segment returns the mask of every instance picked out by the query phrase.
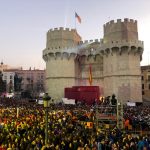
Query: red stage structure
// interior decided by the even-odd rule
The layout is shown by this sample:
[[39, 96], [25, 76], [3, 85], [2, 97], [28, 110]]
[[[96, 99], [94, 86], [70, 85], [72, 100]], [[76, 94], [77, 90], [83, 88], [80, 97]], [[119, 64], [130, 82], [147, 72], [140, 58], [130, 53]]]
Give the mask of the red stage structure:
[[94, 100], [99, 100], [100, 95], [100, 91], [99, 86], [74, 86], [70, 88], [65, 88], [65, 98], [72, 99], [74, 99], [80, 102], [83, 102], [90, 105], [94, 103], [96, 101]]

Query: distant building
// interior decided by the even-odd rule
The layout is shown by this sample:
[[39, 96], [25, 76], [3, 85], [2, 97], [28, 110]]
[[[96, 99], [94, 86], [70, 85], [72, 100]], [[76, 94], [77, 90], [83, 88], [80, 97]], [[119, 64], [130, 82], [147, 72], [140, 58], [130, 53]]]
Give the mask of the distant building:
[[146, 65], [148, 66], [141, 66], [141, 74], [142, 88], [142, 94], [143, 100], [149, 100], [150, 102], [150, 65]]
[[15, 72], [12, 70], [5, 70], [4, 69], [2, 78], [3, 80], [6, 84], [6, 91], [7, 93], [11, 93], [14, 92], [14, 80]]
[[16, 70], [21, 69], [21, 67], [17, 67], [11, 66], [8, 65], [3, 63], [3, 60], [0, 64], [0, 71], [2, 72], [6, 70], [14, 70], [12, 71]]
[[28, 91], [30, 92], [32, 96], [38, 96], [39, 94], [40, 93], [45, 92], [45, 70], [32, 69], [34, 70], [28, 69], [30, 70], [17, 70], [16, 73], [19, 79], [20, 77], [22, 81], [21, 82], [21, 91], [23, 92]]
[[30, 67], [29, 70], [24, 70], [20, 67], [21, 68], [11, 68], [6, 66], [8, 65], [5, 65], [1, 64], [2, 72], [2, 78], [6, 83], [6, 92], [9, 93], [16, 92], [23, 93], [21, 92], [26, 92], [30, 93], [31, 96], [37, 96], [41, 93], [45, 92], [45, 74], [45, 70], [33, 69], [33, 71]]

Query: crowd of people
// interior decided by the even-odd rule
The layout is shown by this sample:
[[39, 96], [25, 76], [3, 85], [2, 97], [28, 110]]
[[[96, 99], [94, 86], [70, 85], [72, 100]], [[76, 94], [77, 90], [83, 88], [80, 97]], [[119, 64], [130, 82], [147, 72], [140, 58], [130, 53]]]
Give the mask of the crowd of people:
[[[48, 143], [49, 144], [45, 145], [45, 111], [44, 107], [35, 103], [29, 103], [25, 101], [20, 102], [13, 100], [7, 100], [1, 99], [0, 102], [0, 150], [64, 150], [106, 150], [150, 150], [150, 135], [147, 133], [143, 135], [141, 134], [136, 135], [126, 130], [121, 131], [115, 126], [109, 129], [104, 129], [98, 128], [95, 122], [96, 116], [96, 112], [94, 106], [79, 105], [81, 106], [62, 105], [60, 104], [51, 106], [48, 111]], [[142, 124], [141, 129], [146, 130], [150, 130], [148, 122], [150, 113], [150, 107], [146, 106], [133, 107], [129, 107], [125, 106], [124, 109], [124, 122], [129, 119], [129, 124], [136, 128], [138, 124]], [[140, 123], [147, 121], [147, 125]]]
[[137, 106], [135, 107], [124, 107], [124, 119], [129, 122], [132, 126], [132, 127], [135, 131], [138, 127], [138, 129], [150, 131], [150, 106]]

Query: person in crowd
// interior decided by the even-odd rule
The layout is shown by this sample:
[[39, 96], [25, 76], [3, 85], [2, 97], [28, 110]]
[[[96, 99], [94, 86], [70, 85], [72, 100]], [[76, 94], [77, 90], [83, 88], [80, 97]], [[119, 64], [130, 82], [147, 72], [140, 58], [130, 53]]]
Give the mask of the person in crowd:
[[115, 94], [112, 95], [111, 104], [113, 105], [117, 105], [117, 100]]

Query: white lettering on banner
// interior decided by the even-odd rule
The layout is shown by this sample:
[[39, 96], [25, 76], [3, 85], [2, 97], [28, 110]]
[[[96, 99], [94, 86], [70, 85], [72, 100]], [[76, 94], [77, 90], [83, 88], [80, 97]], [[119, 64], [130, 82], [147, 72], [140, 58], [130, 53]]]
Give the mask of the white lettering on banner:
[[73, 99], [62, 98], [63, 103], [66, 104], [70, 104], [75, 105], [75, 100]]
[[127, 106], [135, 106], [137, 105], [133, 102], [127, 102]]

